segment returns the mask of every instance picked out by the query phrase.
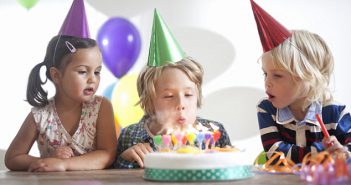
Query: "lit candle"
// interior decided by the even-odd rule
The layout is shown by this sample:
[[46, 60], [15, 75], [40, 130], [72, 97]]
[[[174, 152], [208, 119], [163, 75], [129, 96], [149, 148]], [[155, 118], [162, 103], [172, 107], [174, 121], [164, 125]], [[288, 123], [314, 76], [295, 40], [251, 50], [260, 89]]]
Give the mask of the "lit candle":
[[175, 138], [177, 142], [175, 143], [177, 143], [176, 148], [180, 148], [180, 147], [182, 143], [183, 134], [181, 132], [177, 132], [176, 134], [175, 132]]
[[194, 145], [194, 141], [196, 137], [196, 135], [195, 134], [191, 132], [192, 133], [188, 133], [186, 136], [187, 139], [190, 145]]
[[201, 132], [200, 131], [197, 135], [196, 140], [198, 144], [200, 151], [202, 149], [202, 145], [204, 138], [204, 134]]
[[213, 138], [214, 142], [213, 143], [213, 147], [215, 147], [215, 144], [219, 139], [221, 135], [221, 132], [218, 130], [217, 130], [213, 132]]
[[164, 145], [166, 149], [170, 149], [171, 136], [169, 135], [162, 135], [162, 140]]
[[212, 137], [212, 134], [210, 133], [206, 133], [205, 136], [205, 144], [206, 142], [205, 149], [207, 150], [209, 147], [210, 141]]
[[174, 134], [171, 134], [171, 138], [173, 146], [175, 147], [177, 144], [177, 140]]
[[185, 145], [186, 145], [187, 141], [187, 139], [185, 135], [183, 135], [182, 138], [182, 144]]
[[162, 136], [161, 135], [157, 135], [153, 137], [154, 144], [156, 145], [157, 150], [159, 150], [162, 143]]

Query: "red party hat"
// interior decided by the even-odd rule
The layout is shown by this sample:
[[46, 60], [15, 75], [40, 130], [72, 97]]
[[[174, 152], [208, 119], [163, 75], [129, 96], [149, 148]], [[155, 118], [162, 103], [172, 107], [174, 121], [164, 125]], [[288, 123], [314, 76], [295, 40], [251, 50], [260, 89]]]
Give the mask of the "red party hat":
[[65, 35], [74, 36], [82, 38], [90, 38], [89, 30], [85, 11], [84, 0], [74, 0], [69, 11], [61, 28], [59, 32], [59, 35]]
[[258, 31], [260, 36], [261, 42], [264, 52], [270, 51], [271, 50], [283, 42], [287, 39], [292, 35], [290, 31], [288, 30], [264, 10], [259, 6], [252, 0], [250, 0], [257, 26]]

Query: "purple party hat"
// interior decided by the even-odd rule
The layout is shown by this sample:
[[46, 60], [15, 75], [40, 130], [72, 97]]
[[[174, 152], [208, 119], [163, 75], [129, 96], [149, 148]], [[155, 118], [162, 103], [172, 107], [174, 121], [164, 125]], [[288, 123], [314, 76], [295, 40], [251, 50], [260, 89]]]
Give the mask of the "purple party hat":
[[84, 38], [90, 38], [88, 23], [86, 17], [84, 2], [84, 0], [74, 0], [69, 11], [61, 28], [59, 32], [59, 35], [66, 35], [79, 37]]

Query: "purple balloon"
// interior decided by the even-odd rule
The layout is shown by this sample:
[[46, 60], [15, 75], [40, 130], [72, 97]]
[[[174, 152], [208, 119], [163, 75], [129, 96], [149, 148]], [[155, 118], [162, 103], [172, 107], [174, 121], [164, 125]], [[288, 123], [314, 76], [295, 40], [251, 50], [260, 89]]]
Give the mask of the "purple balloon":
[[98, 33], [97, 40], [98, 44], [101, 49], [102, 54], [104, 63], [107, 67], [113, 74], [115, 77], [119, 78], [125, 75], [134, 64], [136, 61], [139, 55], [141, 47], [141, 42], [140, 35], [137, 29], [131, 22], [124, 18], [116, 17], [115, 18], [111, 18], [103, 24]]

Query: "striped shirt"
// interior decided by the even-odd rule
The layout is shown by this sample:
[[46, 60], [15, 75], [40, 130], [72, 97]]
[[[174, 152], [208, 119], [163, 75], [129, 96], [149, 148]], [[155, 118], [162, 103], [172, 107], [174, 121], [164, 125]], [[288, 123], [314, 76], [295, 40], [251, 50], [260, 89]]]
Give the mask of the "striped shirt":
[[300, 163], [305, 155], [310, 152], [313, 154], [324, 150], [322, 143], [323, 135], [321, 128], [315, 117], [315, 114], [320, 114], [327, 129], [330, 135], [334, 135], [342, 145], [347, 146], [350, 152], [351, 150], [351, 118], [349, 112], [346, 111], [345, 105], [340, 105], [335, 103], [322, 106], [317, 102], [311, 104], [305, 117], [302, 121], [297, 121], [294, 117], [289, 108], [277, 109], [266, 98], [257, 105], [257, 113], [261, 137], [263, 146], [268, 158], [272, 156], [274, 151], [282, 151], [285, 155], [296, 163]]
[[[147, 117], [145, 116], [137, 123], [123, 128], [118, 139], [117, 150], [117, 155], [113, 165], [114, 168], [140, 168], [136, 162], [130, 162], [122, 158], [121, 155], [124, 151], [133, 146], [139, 143], [150, 143], [150, 145], [153, 149], [153, 151], [157, 151], [157, 148], [153, 141], [152, 136], [149, 135], [147, 130], [145, 126]], [[205, 127], [210, 128], [210, 123], [211, 123], [219, 128], [217, 129], [221, 132], [221, 136], [215, 144], [215, 146], [219, 147], [232, 146], [228, 135], [222, 124], [211, 120], [203, 119], [198, 117], [195, 121]]]

